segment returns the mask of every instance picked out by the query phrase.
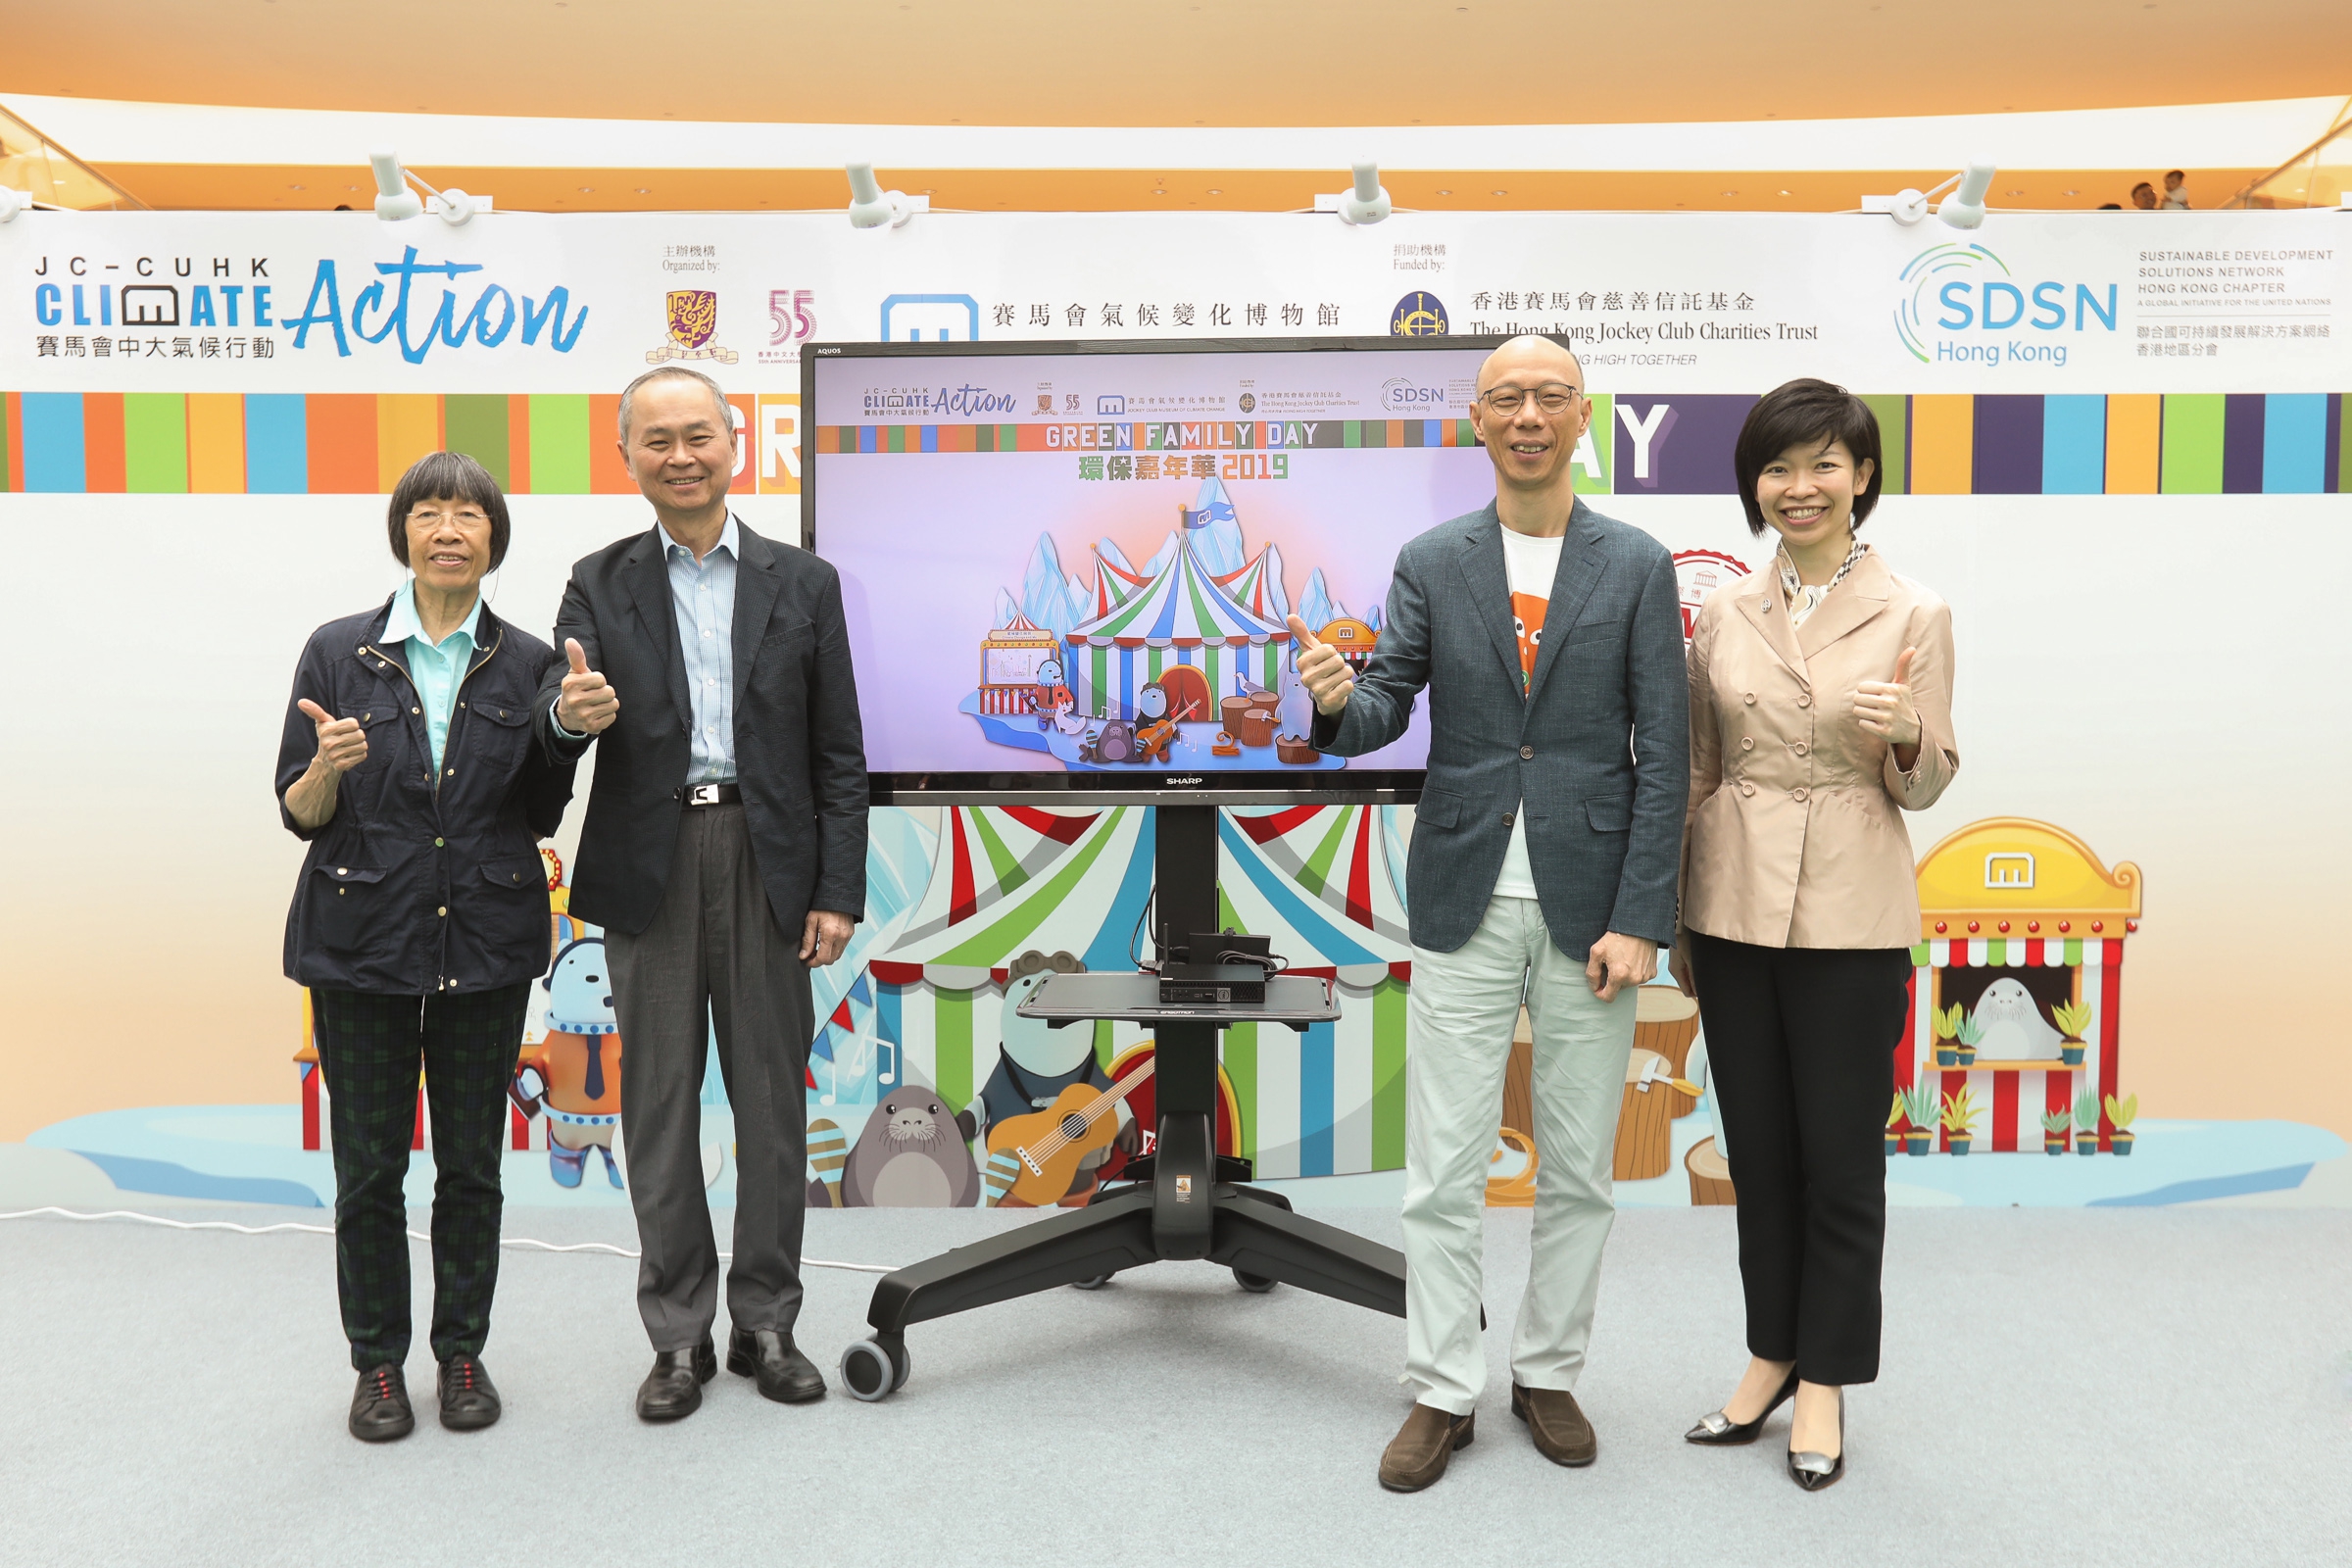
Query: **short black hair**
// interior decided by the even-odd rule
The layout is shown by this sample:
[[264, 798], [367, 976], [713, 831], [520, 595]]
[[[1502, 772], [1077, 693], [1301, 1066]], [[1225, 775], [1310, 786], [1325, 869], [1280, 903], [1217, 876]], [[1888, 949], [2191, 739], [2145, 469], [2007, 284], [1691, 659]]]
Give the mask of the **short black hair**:
[[1736, 443], [1734, 458], [1738, 485], [1751, 534], [1761, 536], [1768, 528], [1756, 493], [1762, 469], [1790, 448], [1833, 440], [1843, 444], [1858, 465], [1868, 462], [1871, 475], [1853, 503], [1852, 526], [1858, 529], [1871, 514], [1883, 489], [1885, 472], [1880, 426], [1870, 405], [1840, 386], [1817, 378], [1799, 378], [1786, 382], [1761, 398], [1749, 411]]
[[419, 458], [407, 470], [393, 490], [386, 514], [392, 557], [404, 566], [409, 566], [407, 519], [412, 509], [422, 500], [450, 500], [469, 503], [481, 508], [491, 521], [491, 570], [502, 564], [510, 543], [511, 525], [506, 501], [498, 481], [475, 459], [461, 453], [439, 450]]

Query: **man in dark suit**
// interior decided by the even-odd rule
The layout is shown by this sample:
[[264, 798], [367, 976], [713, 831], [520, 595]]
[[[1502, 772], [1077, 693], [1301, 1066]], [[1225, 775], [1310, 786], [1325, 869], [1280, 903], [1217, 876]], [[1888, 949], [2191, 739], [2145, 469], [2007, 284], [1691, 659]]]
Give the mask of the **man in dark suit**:
[[654, 1422], [692, 1414], [716, 1367], [712, 1331], [719, 1271], [700, 1154], [701, 1089], [711, 1028], [736, 1124], [737, 1208], [727, 1293], [731, 1330], [727, 1365], [771, 1398], [791, 1403], [822, 1397], [824, 1378], [793, 1343], [805, 1211], [806, 1059], [814, 1029], [808, 966], [838, 959], [863, 910], [868, 788], [839, 578], [830, 564], [746, 528], [725, 504], [737, 447], [730, 408], [710, 377], [673, 366], [637, 378], [620, 400], [620, 449], [658, 523], [576, 563], [554, 632], [567, 659], [543, 684], [537, 723], [553, 756], [568, 759], [601, 742], [569, 908], [605, 930], [622, 1056], [622, 1125], [642, 1255], [636, 1298], [657, 1357], [636, 1397], [639, 1416]]
[[1345, 757], [1374, 752], [1403, 734], [1418, 691], [1430, 692], [1430, 759], [1407, 861], [1414, 970], [1408, 1009], [1407, 1175], [1402, 1218], [1407, 1265], [1407, 1373], [1417, 1403], [1380, 1464], [1383, 1486], [1408, 1492], [1433, 1484], [1470, 1436], [1487, 1361], [1480, 1344], [1481, 1210], [1516, 1018], [1524, 996], [1533, 1030], [1534, 1136], [1540, 1158], [1530, 1275], [1512, 1344], [1512, 1407], [1544, 1456], [1573, 1467], [1595, 1457], [1597, 1442], [1571, 1392], [1585, 1361], [1602, 1247], [1613, 1217], [1611, 1171], [1615, 1126], [1635, 1025], [1636, 990], [1655, 975], [1658, 944], [1672, 942], [1687, 788], [1688, 700], [1677, 583], [1669, 551], [1648, 535], [1591, 511], [1574, 494], [1571, 461], [1592, 416], [1581, 365], [1564, 347], [1533, 335], [1506, 342], [1483, 366], [1471, 417], [1497, 473], [1494, 504], [1419, 535], [1400, 551], [1388, 600], [1388, 619], [1361, 681], [1295, 616], [1301, 678], [1317, 703], [1316, 747]]

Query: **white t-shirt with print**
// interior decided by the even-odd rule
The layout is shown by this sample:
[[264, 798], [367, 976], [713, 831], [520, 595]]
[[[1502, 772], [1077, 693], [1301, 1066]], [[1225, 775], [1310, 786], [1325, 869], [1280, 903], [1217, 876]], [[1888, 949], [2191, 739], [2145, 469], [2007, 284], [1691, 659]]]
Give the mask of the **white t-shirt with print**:
[[[1524, 691], [1532, 676], [1540, 649], [1544, 619], [1565, 537], [1538, 537], [1521, 533], [1505, 525], [1501, 531], [1514, 624], [1517, 630]], [[1538, 896], [1527, 848], [1523, 800], [1513, 813], [1511, 835], [1494, 894], [1534, 900]]]

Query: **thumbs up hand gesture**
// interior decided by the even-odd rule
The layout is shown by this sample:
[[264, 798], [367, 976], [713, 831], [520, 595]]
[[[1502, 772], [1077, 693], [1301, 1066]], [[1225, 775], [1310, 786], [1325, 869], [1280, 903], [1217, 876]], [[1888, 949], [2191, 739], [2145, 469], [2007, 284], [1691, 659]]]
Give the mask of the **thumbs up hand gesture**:
[[298, 702], [298, 709], [316, 723], [318, 747], [316, 760], [338, 776], [365, 763], [368, 750], [366, 734], [359, 719], [337, 718], [318, 704], [307, 698]]
[[1300, 678], [1321, 712], [1327, 716], [1337, 715], [1346, 708], [1353, 689], [1352, 673], [1337, 650], [1319, 641], [1297, 613], [1286, 617], [1298, 649], [1297, 663]]
[[1855, 699], [1856, 718], [1864, 729], [1886, 740], [1894, 749], [1912, 748], [1920, 745], [1922, 730], [1908, 681], [1918, 650], [1911, 646], [1900, 651], [1891, 681], [1866, 681], [1858, 683]]
[[575, 734], [597, 735], [611, 726], [617, 717], [619, 698], [602, 673], [590, 669], [581, 644], [575, 639], [565, 639], [564, 649], [569, 668], [562, 683], [562, 694], [557, 707], [557, 718], [564, 729]]

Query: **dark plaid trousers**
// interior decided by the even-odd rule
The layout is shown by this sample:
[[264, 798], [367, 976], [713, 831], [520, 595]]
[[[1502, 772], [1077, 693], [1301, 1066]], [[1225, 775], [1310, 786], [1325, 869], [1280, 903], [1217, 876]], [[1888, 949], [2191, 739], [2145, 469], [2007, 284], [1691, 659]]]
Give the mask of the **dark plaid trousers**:
[[502, 1214], [501, 1151], [507, 1120], [507, 1088], [517, 1058], [528, 1002], [528, 981], [473, 995], [398, 996], [314, 988], [315, 1040], [327, 1091], [336, 1182], [336, 1253], [341, 1313], [355, 1370], [405, 1361], [411, 1345], [411, 1276], [404, 1185], [414, 1139], [418, 1071], [423, 1072], [436, 1170], [431, 1229], [435, 1292], [430, 1343], [437, 1361], [459, 1353], [479, 1353], [486, 1340], [497, 1272]]

